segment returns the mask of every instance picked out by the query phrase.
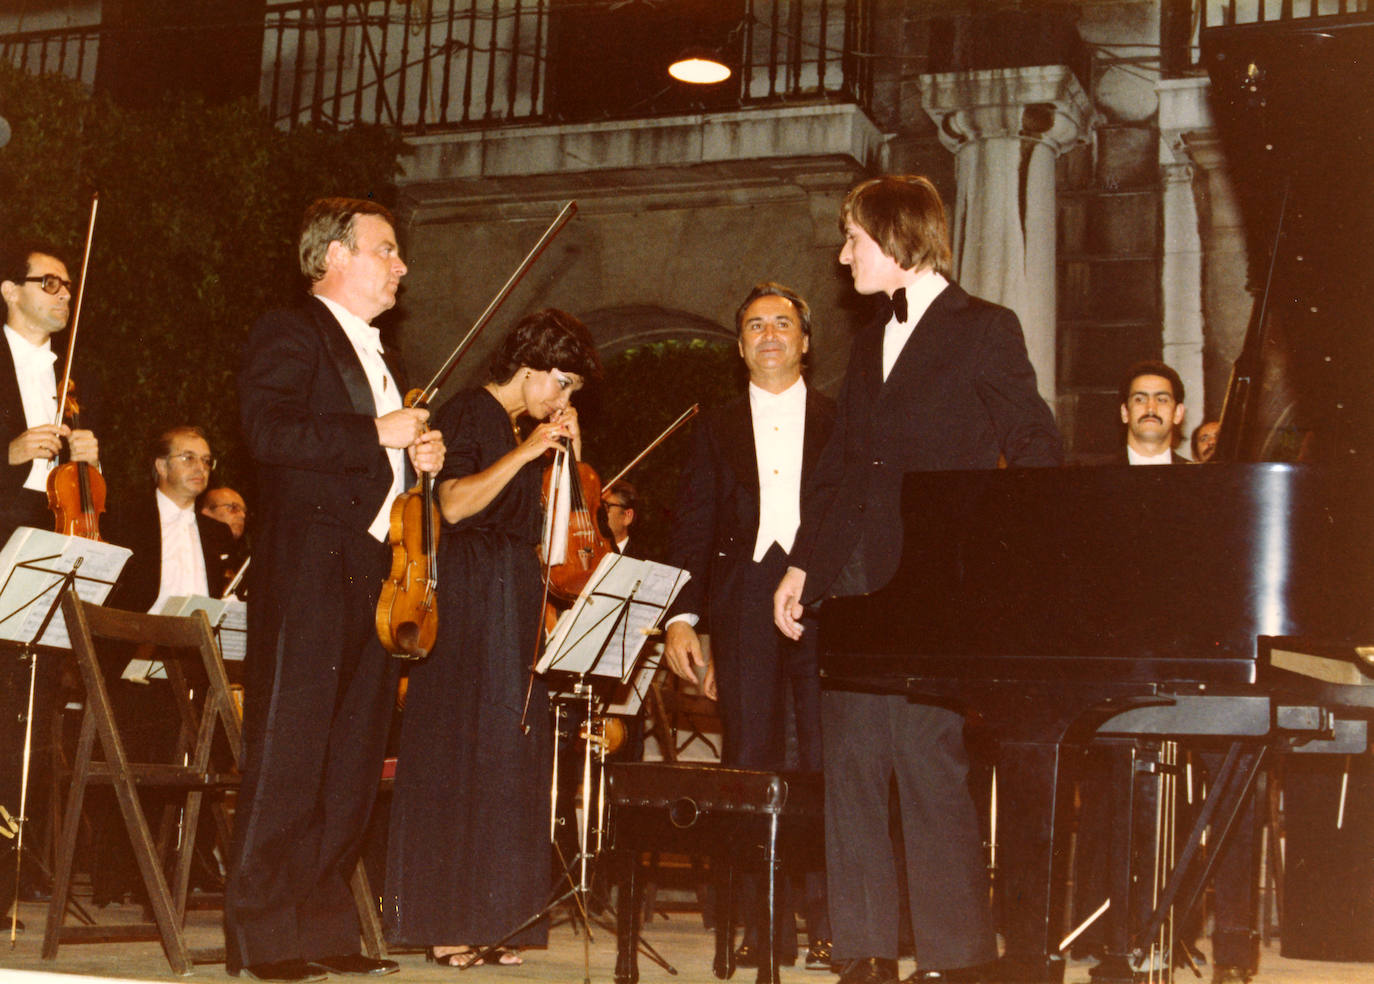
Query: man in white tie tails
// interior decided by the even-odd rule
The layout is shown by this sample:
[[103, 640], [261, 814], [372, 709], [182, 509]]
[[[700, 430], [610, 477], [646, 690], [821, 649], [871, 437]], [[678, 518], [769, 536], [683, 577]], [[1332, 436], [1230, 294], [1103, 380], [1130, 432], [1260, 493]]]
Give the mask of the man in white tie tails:
[[[800, 761], [792, 766], [817, 772], [821, 767], [820, 693], [814, 632], [797, 643], [784, 637], [772, 623], [772, 591], [785, 569], [804, 503], [806, 481], [817, 462], [834, 420], [834, 402], [805, 384], [801, 367], [810, 343], [811, 313], [805, 299], [775, 282], [757, 284], [736, 311], [738, 349], [750, 373], [747, 393], [703, 415], [694, 427], [692, 452], [683, 470], [668, 561], [692, 574], [668, 613], [664, 657], [669, 668], [688, 681], [707, 669], [697, 631], [709, 631], [714, 655], [713, 673], [706, 673], [705, 691], [719, 699], [724, 732], [722, 763], [731, 767], [772, 771], [786, 768], [787, 707], [791, 705]], [[830, 970], [830, 938], [823, 872], [814, 870], [806, 874], [807, 967]], [[790, 917], [779, 920], [778, 961], [790, 963], [797, 944]], [[739, 955], [742, 964], [755, 965], [760, 942], [753, 938], [753, 910], [745, 913], [746, 942]]]

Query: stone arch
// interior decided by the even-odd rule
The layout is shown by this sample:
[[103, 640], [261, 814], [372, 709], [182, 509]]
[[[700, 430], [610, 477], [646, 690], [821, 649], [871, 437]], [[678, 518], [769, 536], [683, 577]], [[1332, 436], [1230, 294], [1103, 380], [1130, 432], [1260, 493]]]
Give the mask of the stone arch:
[[593, 335], [603, 360], [609, 360], [633, 347], [671, 340], [687, 341], [698, 340], [716, 343], [732, 343], [736, 332], [701, 316], [651, 305], [628, 305], [605, 308], [579, 315]]

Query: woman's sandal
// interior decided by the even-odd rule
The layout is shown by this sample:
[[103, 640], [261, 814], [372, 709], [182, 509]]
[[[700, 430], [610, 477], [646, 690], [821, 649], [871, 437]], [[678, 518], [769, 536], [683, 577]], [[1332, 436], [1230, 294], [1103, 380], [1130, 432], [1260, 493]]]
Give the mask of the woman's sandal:
[[475, 954], [486, 951], [485, 947], [466, 946], [461, 949], [436, 956], [433, 946], [426, 949], [426, 960], [445, 967], [460, 968], [471, 966], [517, 966], [524, 963], [517, 950], [498, 947], [486, 953], [483, 958], [469, 964], [469, 962]]

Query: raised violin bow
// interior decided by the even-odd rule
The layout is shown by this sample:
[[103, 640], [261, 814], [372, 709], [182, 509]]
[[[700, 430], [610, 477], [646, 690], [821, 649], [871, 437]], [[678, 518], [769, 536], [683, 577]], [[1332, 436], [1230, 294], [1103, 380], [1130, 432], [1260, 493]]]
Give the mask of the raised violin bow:
[[570, 200], [564, 206], [518, 267], [497, 293], [431, 380], [420, 392], [418, 403], [426, 405], [430, 403], [469, 345], [490, 320], [497, 310], [552, 240], [577, 211], [576, 200]]
[[602, 486], [601, 492], [603, 496], [646, 456], [700, 411], [700, 403], [692, 405], [685, 411], [657, 437], [627, 464], [612, 478]]

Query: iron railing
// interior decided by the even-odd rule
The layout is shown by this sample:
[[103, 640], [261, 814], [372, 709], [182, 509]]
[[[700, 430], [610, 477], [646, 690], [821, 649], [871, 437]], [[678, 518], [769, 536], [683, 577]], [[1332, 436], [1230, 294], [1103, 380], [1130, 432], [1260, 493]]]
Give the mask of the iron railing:
[[94, 85], [101, 27], [93, 26], [31, 31], [0, 35], [0, 60], [33, 74], [61, 74], [75, 79], [88, 86]]
[[[587, 80], [572, 61], [580, 54], [559, 46], [558, 21], [584, 10], [615, 12], [614, 0], [287, 0], [267, 3], [264, 20], [259, 100], [280, 126], [382, 124], [410, 133], [512, 123], [654, 115], [681, 110], [682, 100], [597, 101], [595, 94], [569, 101], [555, 89]], [[737, 71], [704, 107], [742, 107], [788, 101], [844, 99], [870, 106], [872, 81], [870, 33], [874, 0], [720, 0], [714, 6], [729, 22], [727, 54]], [[93, 85], [101, 30], [99, 26], [0, 35], [0, 58], [36, 73], [59, 72]]]
[[1370, 0], [1164, 0], [1161, 9], [1162, 74], [1166, 77], [1175, 77], [1199, 69], [1200, 43], [1202, 32], [1209, 28], [1242, 24], [1315, 19], [1370, 12], [1374, 7]]

